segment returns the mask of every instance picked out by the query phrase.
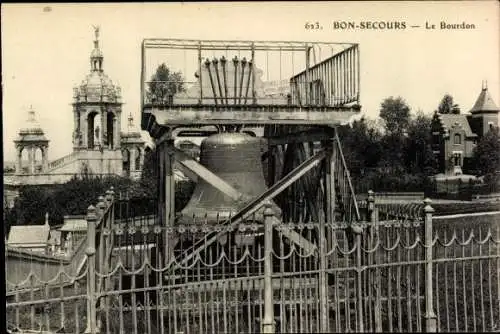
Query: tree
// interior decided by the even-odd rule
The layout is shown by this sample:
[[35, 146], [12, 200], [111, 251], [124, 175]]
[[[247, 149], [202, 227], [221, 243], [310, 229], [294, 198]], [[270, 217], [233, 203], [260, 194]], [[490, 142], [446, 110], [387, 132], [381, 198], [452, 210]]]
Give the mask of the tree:
[[156, 70], [155, 74], [151, 77], [146, 94], [148, 100], [152, 102], [163, 103], [169, 103], [169, 99], [174, 95], [179, 92], [185, 92], [184, 79], [181, 72], [172, 72], [165, 63], [162, 63]]
[[157, 197], [158, 179], [158, 167], [157, 169], [158, 164], [157, 153], [155, 150], [148, 150], [145, 154], [143, 168], [140, 181], [139, 181], [141, 188], [147, 192], [147, 197], [155, 198]]
[[95, 206], [98, 201], [98, 197], [102, 195], [113, 186], [115, 193], [115, 197], [119, 198], [121, 194], [128, 194], [128, 197], [141, 197], [143, 193], [139, 187], [137, 182], [130, 179], [116, 176], [109, 176], [105, 177], [93, 176], [89, 174], [82, 177], [75, 177], [66, 183], [57, 185], [47, 186], [22, 186], [19, 191], [19, 196], [16, 200], [14, 207], [7, 212], [5, 222], [9, 227], [13, 225], [43, 224], [45, 220], [45, 213], [49, 213], [50, 223], [55, 225], [62, 224], [64, 215], [85, 215], [87, 211], [88, 206], [93, 205]]
[[385, 124], [385, 129], [388, 135], [395, 135], [400, 136], [404, 134], [407, 130], [410, 118], [410, 107], [406, 103], [401, 97], [394, 98], [390, 97], [384, 100], [381, 105], [380, 113], [380, 117], [384, 120]]
[[455, 104], [452, 96], [448, 94], [445, 94], [440, 103], [438, 107], [437, 112], [441, 114], [460, 114], [460, 110], [458, 104]]
[[351, 175], [356, 176], [364, 173], [365, 168], [371, 168], [375, 167], [380, 159], [381, 148], [380, 143], [380, 139], [381, 135], [378, 130], [371, 125], [363, 116], [360, 120], [354, 120], [351, 126], [342, 126], [338, 127], [339, 135], [341, 138], [343, 153]]
[[432, 118], [419, 111], [415, 118], [411, 119], [408, 130], [407, 144], [405, 148], [405, 159], [407, 167], [410, 173], [423, 173], [426, 175], [431, 175], [435, 173], [435, 158], [432, 149], [432, 139], [431, 128]]
[[498, 129], [492, 129], [480, 140], [474, 150], [474, 158], [477, 168], [481, 175], [493, 174], [500, 169], [500, 145], [499, 138]]

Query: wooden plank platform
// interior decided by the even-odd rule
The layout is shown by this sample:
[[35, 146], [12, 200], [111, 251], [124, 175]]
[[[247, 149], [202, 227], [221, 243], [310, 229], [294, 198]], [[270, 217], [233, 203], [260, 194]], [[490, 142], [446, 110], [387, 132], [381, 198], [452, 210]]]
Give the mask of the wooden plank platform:
[[[344, 124], [350, 121], [352, 117], [358, 114], [360, 110], [360, 106], [344, 107], [332, 107], [264, 106], [260, 105], [252, 106], [229, 106], [183, 105], [159, 106], [145, 105], [143, 111], [143, 119], [153, 117], [157, 125], [162, 127], [177, 126], [200, 125], [209, 125], [213, 124], [222, 125], [229, 125], [233, 124], [246, 125], [268, 125], [272, 124], [293, 125], [325, 125]], [[150, 130], [151, 124], [148, 125], [145, 130]]]

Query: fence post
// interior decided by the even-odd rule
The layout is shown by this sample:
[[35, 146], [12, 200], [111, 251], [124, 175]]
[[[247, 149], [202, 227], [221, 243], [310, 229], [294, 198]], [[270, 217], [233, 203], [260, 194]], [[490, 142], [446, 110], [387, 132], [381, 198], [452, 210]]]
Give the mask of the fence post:
[[274, 211], [268, 206], [264, 211], [264, 317], [262, 321], [262, 333], [271, 334], [275, 332], [274, 315], [273, 289], [272, 284], [272, 270], [273, 272], [272, 263], [272, 247], [273, 221]]
[[[373, 190], [368, 190], [368, 217], [371, 227], [371, 243], [370, 247], [373, 247], [376, 241], [378, 241], [380, 237], [379, 232], [378, 219], [378, 215], [375, 206], [375, 198]], [[381, 301], [381, 278], [380, 269], [376, 266], [375, 273], [375, 305], [374, 310], [375, 332], [382, 332], [382, 319], [381, 310], [382, 306]], [[370, 253], [370, 256], [375, 257], [371, 263], [377, 264], [377, 258], [376, 251], [374, 256], [374, 253]]]
[[[96, 206], [97, 212], [96, 211], [97, 216], [101, 223], [100, 222], [100, 226], [101, 232], [104, 227], [103, 225], [104, 221], [104, 219], [103, 219], [106, 208], [105, 200], [103, 196], [99, 196], [98, 198], [98, 202]], [[105, 234], [101, 233], [99, 234], [100, 238], [99, 243], [97, 251], [99, 257], [97, 265], [101, 267], [104, 259], [104, 250], [103, 243], [104, 235]]]
[[364, 332], [363, 307], [363, 279], [362, 275], [363, 271], [362, 254], [362, 236], [363, 228], [357, 224], [352, 224], [351, 228], [355, 236], [356, 250], [356, 272], [357, 276], [356, 281], [356, 296], [358, 325], [357, 332]]
[[87, 247], [86, 251], [88, 267], [87, 276], [87, 327], [84, 333], [97, 334], [96, 317], [96, 310], [95, 277], [95, 255], [96, 251], [95, 246], [95, 236], [96, 238], [95, 226], [97, 219], [95, 206], [88, 206], [86, 221], [87, 219]]
[[433, 306], [433, 237], [432, 214], [434, 210], [431, 206], [431, 200], [427, 197], [424, 201], [425, 207], [424, 206], [425, 218], [424, 222], [425, 236], [425, 306], [426, 308], [424, 316], [425, 332], [437, 332], [437, 317], [434, 311]]

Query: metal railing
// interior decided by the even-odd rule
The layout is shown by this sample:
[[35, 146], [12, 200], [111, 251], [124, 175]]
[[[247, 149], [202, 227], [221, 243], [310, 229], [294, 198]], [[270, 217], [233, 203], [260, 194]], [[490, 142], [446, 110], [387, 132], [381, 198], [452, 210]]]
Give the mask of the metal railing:
[[[360, 76], [359, 63], [359, 49], [357, 44], [350, 43], [301, 42], [281, 41], [221, 41], [154, 39], [145, 39], [142, 44], [141, 96], [142, 108], [204, 105], [227, 106], [260, 106], [339, 107], [349, 103], [359, 102], [359, 80]], [[156, 63], [158, 59], [163, 59], [172, 80], [157, 84], [151, 80], [158, 80], [149, 63]], [[150, 57], [156, 59], [151, 62]]]
[[75, 160], [75, 157], [77, 157], [79, 153], [80, 152], [73, 152], [65, 156], [50, 162], [49, 162], [48, 166], [49, 170], [52, 170], [61, 167], [66, 164]]
[[302, 72], [290, 78], [291, 104], [297, 105], [334, 106], [341, 106], [350, 103], [359, 102], [360, 86], [359, 55], [359, 50], [358, 45], [354, 45], [336, 54], [315, 65], [308, 67]]
[[[500, 320], [500, 279], [498, 275], [500, 264], [498, 217], [476, 215], [458, 220], [451, 218], [434, 218], [430, 201], [426, 199], [419, 216], [386, 216], [378, 209], [374, 196], [370, 194], [367, 201], [367, 222], [337, 221], [333, 223], [309, 222], [278, 222], [271, 209], [264, 212], [264, 224], [245, 220], [236, 225], [177, 225], [166, 228], [156, 219], [122, 217], [120, 224], [115, 224], [113, 209], [102, 215], [102, 204], [88, 210], [87, 265], [71, 286], [60, 285], [57, 289], [49, 289], [47, 285], [12, 296], [6, 301], [8, 321], [18, 327], [51, 330], [64, 328], [64, 332], [117, 333], [239, 332], [315, 332], [496, 331]], [[173, 253], [179, 255], [195, 241], [215, 234], [218, 239], [187, 261], [175, 255], [175, 271], [165, 264], [164, 235], [170, 236], [174, 242]], [[289, 239], [291, 231], [316, 244], [321, 237], [326, 241], [317, 249], [301, 248]]]

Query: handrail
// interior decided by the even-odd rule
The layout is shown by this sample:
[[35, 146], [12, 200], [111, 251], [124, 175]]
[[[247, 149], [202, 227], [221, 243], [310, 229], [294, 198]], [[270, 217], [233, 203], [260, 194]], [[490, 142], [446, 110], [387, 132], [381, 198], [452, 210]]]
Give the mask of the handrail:
[[53, 161], [49, 162], [48, 166], [49, 170], [51, 170], [61, 166], [62, 165], [67, 162], [73, 160], [72, 158], [78, 155], [78, 152], [76, 151], [73, 152], [67, 155]]

